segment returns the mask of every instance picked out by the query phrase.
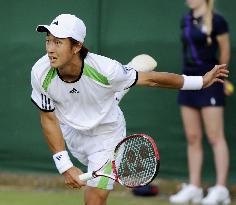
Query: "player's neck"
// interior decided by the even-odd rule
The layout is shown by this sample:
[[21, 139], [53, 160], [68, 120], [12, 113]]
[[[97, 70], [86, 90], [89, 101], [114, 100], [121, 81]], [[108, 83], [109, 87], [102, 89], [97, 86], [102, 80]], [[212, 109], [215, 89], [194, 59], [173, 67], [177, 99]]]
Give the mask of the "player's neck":
[[64, 81], [71, 82], [72, 82], [79, 78], [80, 74], [81, 75], [83, 63], [82, 59], [78, 56], [78, 57], [72, 59], [71, 62], [66, 65], [62, 66], [63, 67], [58, 68], [59, 74], [60, 72], [60, 76]]
[[205, 4], [203, 4], [197, 8], [193, 9], [193, 17], [197, 18], [205, 15], [207, 9], [207, 5]]

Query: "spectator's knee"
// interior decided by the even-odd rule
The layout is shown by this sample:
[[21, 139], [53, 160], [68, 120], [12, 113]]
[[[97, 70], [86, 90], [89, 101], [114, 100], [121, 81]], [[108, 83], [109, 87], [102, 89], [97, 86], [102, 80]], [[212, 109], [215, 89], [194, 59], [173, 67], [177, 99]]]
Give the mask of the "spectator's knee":
[[208, 141], [210, 145], [214, 146], [221, 142], [223, 139], [223, 137], [219, 135], [209, 135], [208, 137]]
[[196, 145], [196, 146], [201, 144], [201, 141], [202, 137], [201, 136], [194, 133], [191, 133], [187, 135], [187, 140], [189, 145]]

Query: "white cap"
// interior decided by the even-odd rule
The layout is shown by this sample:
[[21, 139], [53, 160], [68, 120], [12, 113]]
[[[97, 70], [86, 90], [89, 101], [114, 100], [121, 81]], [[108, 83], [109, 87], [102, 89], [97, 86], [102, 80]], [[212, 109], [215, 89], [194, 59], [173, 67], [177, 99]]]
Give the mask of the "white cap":
[[84, 39], [86, 35], [86, 27], [83, 21], [74, 15], [68, 14], [61, 14], [54, 19], [50, 25], [38, 25], [36, 29], [39, 32], [49, 32], [54, 36], [58, 38], [66, 38], [70, 37], [82, 43], [84, 42]]

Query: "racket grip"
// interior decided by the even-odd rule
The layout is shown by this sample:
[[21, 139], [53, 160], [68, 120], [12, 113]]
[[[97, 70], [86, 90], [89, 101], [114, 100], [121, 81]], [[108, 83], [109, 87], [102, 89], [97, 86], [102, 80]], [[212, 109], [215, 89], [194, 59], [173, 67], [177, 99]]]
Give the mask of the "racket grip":
[[79, 179], [82, 181], [84, 181], [84, 182], [94, 178], [93, 173], [94, 172], [90, 172], [86, 173], [79, 175]]

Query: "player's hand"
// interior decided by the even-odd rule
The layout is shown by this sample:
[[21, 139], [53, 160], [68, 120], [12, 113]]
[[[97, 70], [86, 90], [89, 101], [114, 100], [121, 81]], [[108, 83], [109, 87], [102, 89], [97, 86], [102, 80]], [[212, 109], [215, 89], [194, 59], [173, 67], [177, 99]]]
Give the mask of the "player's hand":
[[67, 171], [63, 173], [64, 179], [65, 177], [65, 182], [66, 186], [68, 186], [70, 188], [75, 189], [73, 188], [78, 188], [80, 189], [81, 187], [86, 185], [86, 183], [80, 180], [79, 177], [80, 174], [84, 174], [83, 173], [80, 169], [76, 167], [73, 167], [67, 170]]
[[209, 87], [211, 85], [216, 82], [224, 83], [224, 78], [227, 78], [228, 76], [229, 70], [228, 72], [227, 65], [225, 64], [221, 64], [223, 65], [216, 65], [213, 69], [206, 73], [203, 77], [203, 88]]

